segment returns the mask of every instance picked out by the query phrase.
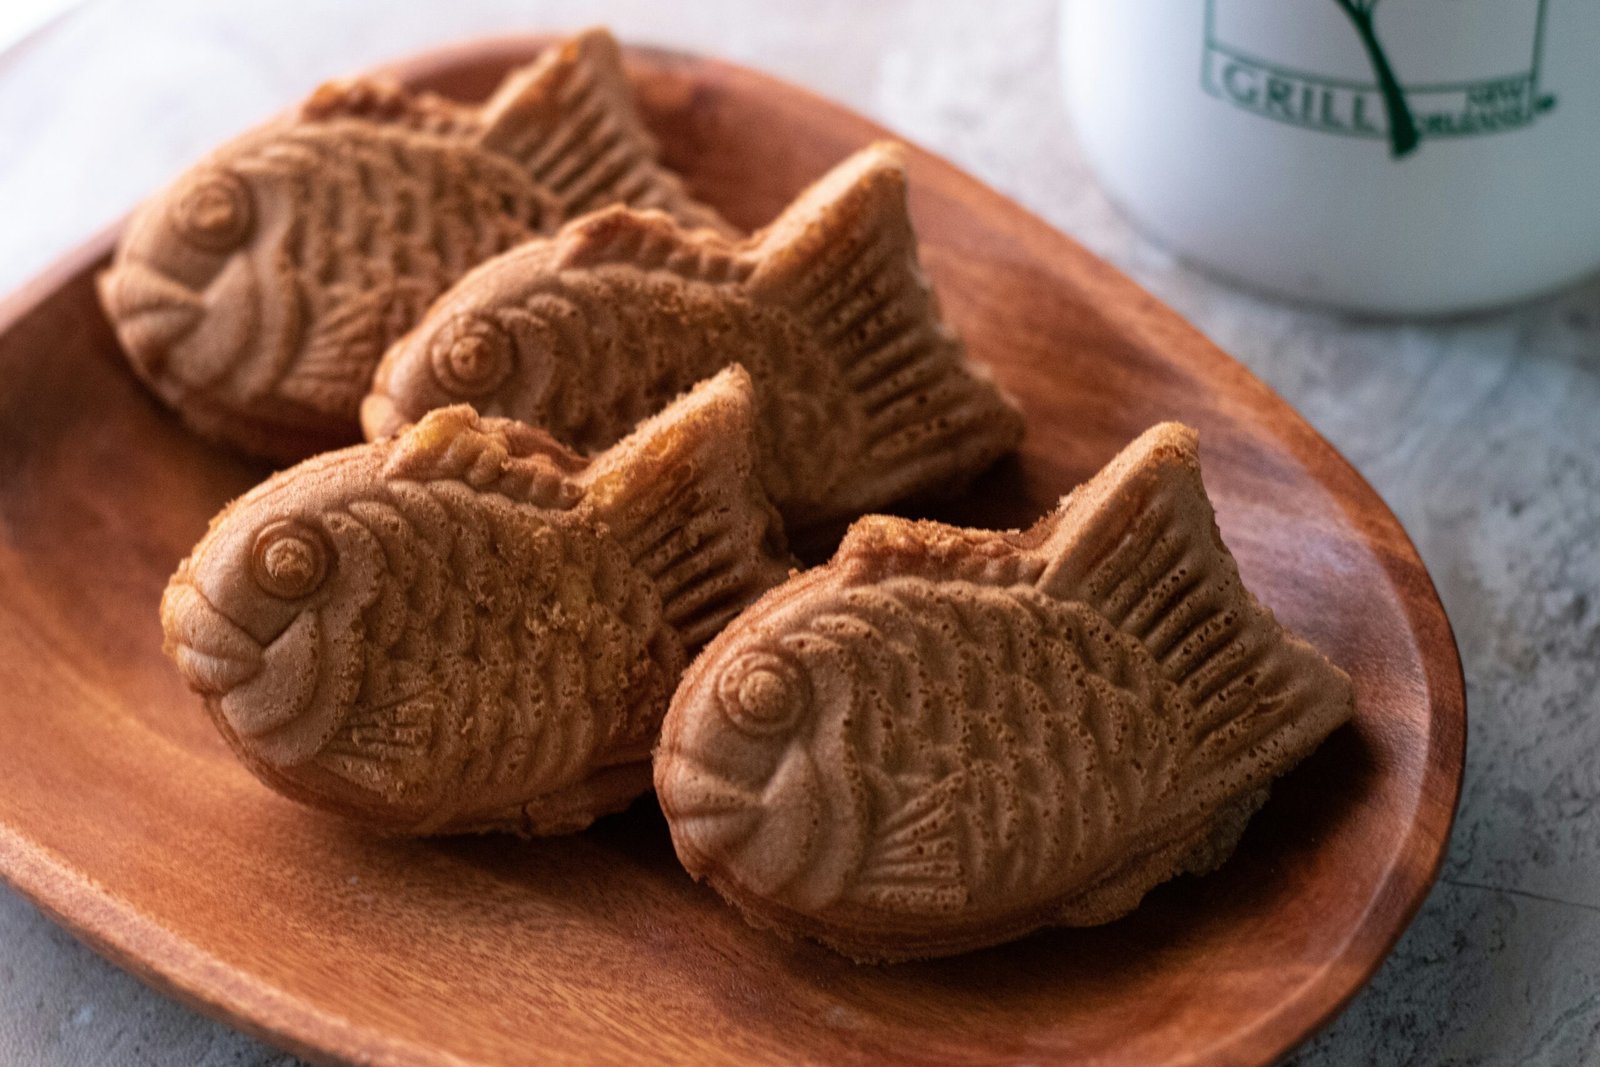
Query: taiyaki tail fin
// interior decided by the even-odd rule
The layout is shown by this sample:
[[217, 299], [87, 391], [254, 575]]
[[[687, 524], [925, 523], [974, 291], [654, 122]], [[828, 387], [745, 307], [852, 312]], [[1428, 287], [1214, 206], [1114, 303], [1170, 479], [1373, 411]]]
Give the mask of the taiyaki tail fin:
[[1258, 787], [1299, 761], [1353, 713], [1353, 686], [1349, 676], [1288, 630], [1242, 584], [1235, 561], [1223, 543], [1201, 477], [1195, 430], [1168, 422], [1145, 432], [1094, 478], [1071, 494], [1044, 525], [1042, 590], [1060, 598], [1083, 601], [1144, 644], [1179, 691], [1192, 770], [1186, 777], [1197, 789], [1221, 797]]
[[581, 506], [592, 510], [628, 548], [636, 565], [656, 579], [667, 618], [691, 648], [709, 639], [738, 611], [788, 575], [790, 562], [779, 517], [762, 489], [756, 464], [755, 405], [752, 382], [743, 367], [734, 365], [694, 388], [600, 456], [576, 481], [586, 490]]
[[535, 180], [557, 193], [569, 218], [615, 203], [664, 210], [686, 225], [732, 232], [732, 227], [713, 210], [691, 198], [678, 177], [659, 165], [656, 141], [644, 127], [623, 69], [619, 46], [608, 30], [590, 29], [548, 51], [536, 61], [511, 73], [482, 108], [477, 143], [520, 162]]
[[960, 489], [961, 475], [972, 475], [1017, 444], [1023, 432], [1020, 415], [982, 370], [967, 362], [963, 343], [940, 319], [937, 302], [920, 262], [908, 208], [907, 177], [902, 146], [884, 141], [855, 153], [803, 193], [779, 218], [752, 240], [760, 262], [750, 279], [751, 290], [788, 307], [807, 325], [810, 342], [836, 365], [862, 416], [859, 473], [845, 489], [877, 502], [939, 488]]

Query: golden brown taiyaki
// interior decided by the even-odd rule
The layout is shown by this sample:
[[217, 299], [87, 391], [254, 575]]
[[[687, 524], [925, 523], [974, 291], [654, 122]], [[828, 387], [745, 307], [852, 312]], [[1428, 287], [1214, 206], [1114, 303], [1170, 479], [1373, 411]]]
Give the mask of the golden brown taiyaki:
[[709, 230], [690, 232], [664, 214], [612, 207], [571, 223], [552, 238], [530, 242], [475, 269], [432, 307], [421, 323], [385, 355], [361, 415], [369, 439], [389, 434], [437, 406], [466, 401], [484, 413], [526, 419], [580, 450], [603, 449], [689, 384], [737, 360], [756, 380], [767, 489], [792, 529], [853, 517], [904, 497], [957, 489], [1021, 439], [1021, 417], [983, 373], [965, 360], [962, 343], [942, 322], [921, 265], [908, 213], [905, 167], [897, 145], [877, 144], [854, 155], [809, 189], [769, 227], [743, 242]]
[[546, 834], [580, 828], [650, 788], [649, 753], [687, 655], [789, 569], [778, 518], [754, 477], [753, 401], [748, 378], [737, 366], [700, 386], [593, 461], [578, 457], [533, 427], [478, 416], [465, 405], [434, 412], [398, 438], [323, 455], [280, 473], [227, 507], [170, 582], [160, 607], [168, 650], [239, 757], [265, 782], [291, 797], [385, 829], [419, 834], [496, 828]]
[[1353, 713], [1350, 678], [1286, 629], [1243, 588], [1203, 490], [1193, 431], [1168, 423], [1145, 433], [1099, 475], [1027, 532], [987, 532], [873, 516], [854, 525], [833, 561], [769, 592], [709, 645], [684, 677], [664, 724], [655, 784], [681, 861], [761, 925], [816, 938], [859, 960], [887, 960], [945, 955], [1008, 940], [1045, 926], [1101, 924], [1131, 911], [1151, 887], [1182, 872], [1209, 872], [1227, 858], [1272, 781], [1295, 765]]
[[509, 75], [487, 104], [471, 107], [368, 79], [325, 85], [292, 115], [266, 124], [213, 152], [133, 215], [100, 287], [102, 302], [138, 374], [199, 433], [273, 459], [290, 460], [359, 440], [358, 409], [380, 356], [454, 280], [481, 261], [590, 209], [617, 202], [667, 211], [689, 226], [726, 226], [656, 162], [655, 145], [636, 115], [615, 40], [602, 29], [580, 35]]

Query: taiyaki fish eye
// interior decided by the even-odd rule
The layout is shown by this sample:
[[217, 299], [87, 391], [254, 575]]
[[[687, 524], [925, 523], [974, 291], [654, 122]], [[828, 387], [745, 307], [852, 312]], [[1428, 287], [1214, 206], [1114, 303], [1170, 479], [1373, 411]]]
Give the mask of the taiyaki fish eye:
[[295, 599], [308, 595], [320, 586], [327, 573], [328, 551], [321, 535], [303, 523], [292, 520], [280, 520], [265, 527], [257, 534], [252, 549], [251, 570], [255, 582], [264, 592], [281, 599]]
[[740, 656], [718, 677], [717, 690], [720, 704], [731, 723], [744, 732], [759, 735], [777, 733], [792, 726], [809, 705], [811, 697], [809, 681], [803, 669], [784, 654], [770, 649], [748, 652]]
[[459, 315], [446, 324], [435, 337], [431, 349], [431, 359], [434, 375], [444, 389], [456, 396], [475, 397], [489, 393], [502, 383], [511, 371], [513, 361], [512, 340], [502, 326], [488, 318], [473, 314]]
[[175, 225], [185, 238], [201, 248], [215, 252], [225, 252], [240, 246], [249, 235], [253, 224], [252, 202], [248, 188], [238, 176], [225, 170], [211, 169], [191, 183], [177, 198], [174, 209]]

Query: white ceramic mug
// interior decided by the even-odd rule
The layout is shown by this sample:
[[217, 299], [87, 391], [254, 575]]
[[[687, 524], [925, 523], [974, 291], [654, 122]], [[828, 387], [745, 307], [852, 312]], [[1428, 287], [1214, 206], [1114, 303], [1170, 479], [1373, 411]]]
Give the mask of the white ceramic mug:
[[1274, 294], [1378, 313], [1435, 313], [1473, 309], [1521, 299], [1600, 269], [1600, 0], [1062, 0], [1063, 71], [1069, 110], [1090, 163], [1110, 195], [1134, 220], [1183, 255]]

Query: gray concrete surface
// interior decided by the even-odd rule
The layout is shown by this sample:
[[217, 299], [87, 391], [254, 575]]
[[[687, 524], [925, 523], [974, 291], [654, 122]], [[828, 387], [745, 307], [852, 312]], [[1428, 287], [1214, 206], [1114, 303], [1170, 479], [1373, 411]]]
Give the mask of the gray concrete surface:
[[[1600, 282], [1501, 313], [1421, 325], [1371, 322], [1276, 305], [1237, 291], [1174, 261], [1130, 228], [1092, 183], [1070, 138], [1057, 92], [1053, 2], [749, 2], [730, 0], [450, 0], [448, 4], [310, 3], [216, 5], [203, 0], [99, 1], [0, 60], [0, 291], [7, 291], [118, 214], [206, 147], [311, 87], [319, 79], [442, 40], [508, 28], [567, 28], [608, 21], [624, 36], [716, 53], [807, 85], [863, 111], [954, 160], [1104, 255], [1191, 319], [1295, 403], [1374, 483], [1411, 531], [1438, 584], [1462, 646], [1472, 714], [1467, 785], [1444, 877], [1384, 969], [1341, 1017], [1291, 1060], [1296, 1065], [1567, 1065], [1600, 1063], [1600, 468]], [[15, 895], [0, 887], [0, 1063], [278, 1065], [291, 1059], [179, 1007], [93, 955]]]

